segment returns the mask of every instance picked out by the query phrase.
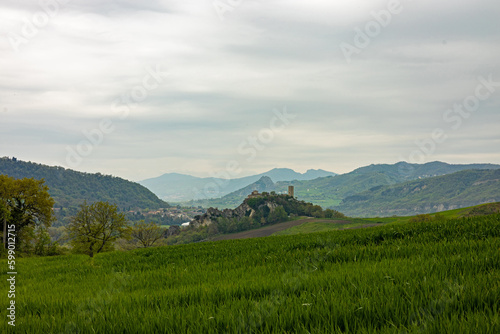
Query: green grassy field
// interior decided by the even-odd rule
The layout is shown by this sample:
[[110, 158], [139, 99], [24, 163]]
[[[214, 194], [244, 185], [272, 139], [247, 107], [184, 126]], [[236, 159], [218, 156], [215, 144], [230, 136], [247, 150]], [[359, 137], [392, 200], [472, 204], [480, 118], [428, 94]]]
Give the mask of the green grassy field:
[[[7, 324], [6, 307], [2, 308], [1, 333], [347, 333], [500, 333], [500, 215], [479, 218], [466, 218], [440, 222], [395, 224], [371, 228], [253, 239], [213, 242], [99, 254], [93, 259], [77, 255], [54, 257], [18, 259], [16, 298], [17, 314], [15, 331]], [[7, 306], [7, 288], [4, 283], [3, 304]], [[3, 268], [7, 268], [6, 260], [1, 261]]]
[[[283, 231], [277, 232], [272, 235], [291, 235], [311, 233], [322, 232], [345, 229], [354, 228], [358, 228], [363, 227], [369, 225], [375, 225], [376, 223], [365, 219], [353, 218], [346, 218], [341, 220], [346, 222], [344, 223], [335, 223], [339, 221], [338, 219], [321, 219], [316, 219], [310, 222], [307, 222], [298, 226], [292, 227]], [[326, 220], [331, 220], [333, 223], [323, 222]]]
[[[500, 203], [489, 203], [470, 207], [428, 214], [432, 217], [440, 216], [446, 219], [453, 219], [460, 218], [468, 216], [471, 212], [475, 212], [479, 214], [485, 215], [500, 211]], [[416, 216], [396, 216], [392, 217], [388, 217], [362, 218], [362, 219], [369, 222], [374, 222], [388, 224], [402, 224], [407, 223]]]

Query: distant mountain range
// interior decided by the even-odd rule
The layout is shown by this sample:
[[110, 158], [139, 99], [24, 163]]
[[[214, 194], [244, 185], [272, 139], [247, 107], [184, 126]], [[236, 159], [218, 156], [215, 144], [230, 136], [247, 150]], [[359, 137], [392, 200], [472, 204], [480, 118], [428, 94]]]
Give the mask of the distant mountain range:
[[211, 207], [220, 208], [229, 208], [233, 209], [239, 206], [247, 197], [252, 191], [256, 190], [260, 192], [270, 192], [276, 190], [276, 186], [269, 176], [262, 176], [259, 180], [241, 189], [239, 189], [218, 199], [206, 199], [194, 200], [186, 203], [186, 205], [195, 206], [201, 206], [207, 208]]
[[335, 173], [322, 170], [317, 170], [311, 169], [304, 173], [299, 173], [287, 168], [276, 168], [267, 172], [256, 175], [233, 179], [229, 180], [221, 178], [202, 178], [176, 173], [170, 173], [154, 178], [144, 180], [139, 183], [149, 189], [162, 199], [171, 202], [186, 202], [194, 199], [196, 200], [222, 197], [233, 192], [246, 187], [256, 182], [264, 176], [269, 177], [273, 182], [299, 180], [312, 180], [320, 177], [335, 176]]
[[332, 178], [323, 178], [307, 181], [298, 181], [276, 184], [276, 191], [286, 191], [288, 185], [295, 185], [295, 193], [300, 199], [320, 205], [326, 208], [339, 205], [342, 200], [347, 197], [380, 185], [393, 185], [398, 183], [454, 173], [455, 172], [466, 170], [477, 170], [500, 169], [500, 165], [488, 164], [449, 164], [441, 162], [433, 162], [422, 164], [411, 164], [404, 162], [400, 162], [395, 164], [386, 164], [372, 165], [359, 168], [349, 173], [338, 175]]
[[[500, 165], [485, 164], [453, 165], [440, 162], [434, 162], [423, 164], [412, 164], [401, 162], [393, 165], [372, 165], [356, 169], [352, 172], [332, 177], [324, 177], [306, 181], [270, 182], [270, 180], [262, 179], [240, 190], [231, 193], [220, 198], [191, 202], [191, 204], [205, 206], [203, 207], [233, 208], [240, 204], [252, 190], [267, 191], [275, 191], [279, 193], [285, 193], [289, 185], [295, 186], [295, 195], [298, 199], [320, 205], [325, 208], [332, 208], [350, 215], [366, 216], [371, 214], [382, 215], [382, 211], [375, 211], [370, 208], [368, 199], [364, 203], [369, 213], [363, 214], [363, 205], [359, 208], [347, 199], [353, 199], [355, 195], [362, 193], [371, 189], [387, 186], [392, 188], [409, 181], [431, 179], [443, 175], [447, 175], [467, 170], [486, 171], [500, 169]], [[458, 203], [466, 202], [466, 196], [470, 197], [474, 205], [483, 203], [494, 197], [487, 199], [462, 195], [463, 197]], [[413, 211], [406, 206], [402, 206], [399, 211], [409, 214], [424, 212], [420, 209]], [[456, 188], [457, 184], [452, 182], [445, 188], [449, 190]], [[496, 192], [494, 184], [493, 188], [486, 191], [489, 197]], [[438, 208], [440, 204], [453, 205], [437, 197], [441, 203], [436, 203]], [[422, 207], [431, 209], [434, 205], [423, 204]], [[388, 200], [387, 206], [394, 205]], [[389, 211], [385, 211], [387, 215], [392, 215]], [[475, 190], [481, 191], [481, 187]]]

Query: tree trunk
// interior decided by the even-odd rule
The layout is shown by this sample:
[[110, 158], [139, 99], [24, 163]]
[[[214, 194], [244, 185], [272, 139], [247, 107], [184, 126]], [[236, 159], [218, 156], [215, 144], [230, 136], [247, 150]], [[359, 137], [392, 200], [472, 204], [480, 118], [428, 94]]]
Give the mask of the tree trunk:
[[94, 244], [95, 243], [91, 243], [89, 249], [89, 256], [92, 258], [94, 254], [93, 248]]
[[3, 223], [3, 240], [4, 248], [7, 249], [7, 230], [6, 219], [4, 216]]

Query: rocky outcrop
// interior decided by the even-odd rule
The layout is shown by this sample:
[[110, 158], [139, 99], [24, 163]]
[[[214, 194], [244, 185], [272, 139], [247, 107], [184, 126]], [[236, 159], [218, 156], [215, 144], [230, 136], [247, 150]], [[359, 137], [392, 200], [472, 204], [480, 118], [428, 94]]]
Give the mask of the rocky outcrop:
[[[219, 218], [225, 218], [230, 219], [235, 218], [240, 219], [246, 216], [251, 218], [256, 214], [256, 210], [249, 206], [246, 199], [242, 204], [235, 209], [228, 209], [220, 210], [216, 208], [209, 208], [205, 214], [200, 216], [195, 216], [194, 220], [190, 221], [190, 227], [199, 228], [197, 227], [208, 226], [214, 223], [216, 223]], [[271, 201], [266, 201], [258, 206], [257, 210], [262, 210], [262, 208], [266, 206], [269, 208], [269, 212], [273, 212], [279, 205]]]
[[190, 226], [197, 228], [203, 226], [208, 226], [215, 222], [220, 218], [229, 218], [227, 219], [236, 218], [242, 218], [246, 216], [252, 217], [256, 212], [245, 202], [233, 210], [229, 209], [220, 210], [216, 208], [209, 208], [205, 214], [200, 216], [195, 216], [194, 220], [190, 221]]

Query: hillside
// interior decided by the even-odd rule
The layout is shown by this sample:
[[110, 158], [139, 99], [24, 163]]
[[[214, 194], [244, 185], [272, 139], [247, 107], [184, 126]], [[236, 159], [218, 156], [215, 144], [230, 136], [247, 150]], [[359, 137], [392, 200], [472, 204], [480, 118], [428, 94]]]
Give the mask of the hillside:
[[[500, 333], [498, 294], [500, 232], [500, 215], [490, 217], [453, 220], [444, 222], [416, 223], [310, 234], [212, 242], [98, 254], [94, 259], [81, 255], [21, 259], [17, 265], [22, 276], [16, 296], [16, 332], [33, 333], [314, 333]], [[1, 322], [0, 332], [12, 333], [6, 320]]]
[[311, 180], [320, 177], [333, 176], [337, 174], [321, 170], [309, 170], [305, 173], [298, 173], [290, 169], [284, 168], [276, 168], [267, 172], [256, 175], [228, 180], [221, 178], [201, 178], [175, 173], [165, 174], [159, 177], [145, 180], [138, 182], [154, 192], [158, 197], [171, 202], [184, 202], [197, 199], [219, 198], [248, 186], [256, 182], [264, 176], [269, 177], [273, 182], [297, 180]]
[[331, 207], [338, 206], [343, 199], [345, 198], [381, 185], [393, 185], [398, 183], [454, 173], [460, 171], [473, 169], [477, 170], [494, 169], [500, 169], [500, 165], [484, 164], [454, 165], [441, 162], [432, 162], [424, 164], [411, 164], [404, 162], [400, 162], [392, 165], [387, 164], [373, 165], [359, 168], [349, 173], [338, 175], [334, 178], [330, 177], [323, 178], [307, 181], [297, 181], [284, 183], [278, 182], [276, 185], [276, 191], [286, 191], [288, 185], [295, 185], [295, 195], [300, 199], [311, 202], [325, 207]]
[[44, 179], [46, 184], [49, 188], [49, 192], [56, 202], [54, 207], [59, 210], [73, 210], [85, 201], [91, 202], [98, 201], [109, 201], [110, 203], [117, 204], [121, 210], [142, 209], [148, 208], [152, 209], [169, 207], [167, 203], [161, 200], [149, 190], [139, 184], [117, 177], [107, 175], [83, 173], [60, 167], [53, 167], [35, 163], [16, 160], [5, 158], [0, 158], [0, 174], [4, 174], [16, 178], [27, 178]]
[[338, 205], [345, 197], [358, 193], [379, 185], [396, 184], [399, 180], [395, 177], [390, 176], [382, 172], [374, 172], [370, 173], [362, 174], [351, 173], [339, 175], [334, 177], [320, 178], [315, 180], [307, 181], [278, 182], [275, 189], [279, 192], [284, 191], [292, 184], [295, 188], [295, 194], [299, 199], [311, 202], [324, 207], [330, 207]]
[[490, 164], [450, 164], [438, 161], [421, 164], [412, 164], [405, 162], [401, 162], [394, 164], [374, 164], [356, 169], [351, 173], [356, 174], [367, 174], [375, 172], [380, 172], [390, 176], [400, 181], [405, 181], [449, 174], [465, 170], [483, 170], [500, 169], [500, 165]]
[[454, 165], [441, 162], [434, 162], [423, 164], [410, 164], [403, 161], [392, 165], [387, 164], [373, 165], [359, 168], [349, 173], [333, 176], [320, 177], [311, 180], [275, 181], [273, 186], [269, 184], [267, 188], [259, 188], [254, 184], [220, 197], [201, 201], [189, 202], [189, 204], [206, 207], [235, 208], [246, 196], [254, 188], [260, 191], [275, 191], [279, 193], [286, 193], [289, 185], [295, 186], [295, 194], [298, 199], [320, 205], [325, 208], [332, 208], [338, 206], [347, 197], [363, 192], [380, 185], [393, 185], [404, 182], [437, 176], [450, 174], [458, 171], [474, 169], [476, 170], [499, 169], [500, 165], [485, 164]]
[[371, 216], [412, 215], [422, 213], [436, 212], [472, 206], [483, 203], [500, 201], [500, 170], [470, 170], [458, 172], [452, 174], [407, 182], [389, 186], [377, 186], [344, 199], [340, 205], [335, 208], [350, 216], [366, 217]]

